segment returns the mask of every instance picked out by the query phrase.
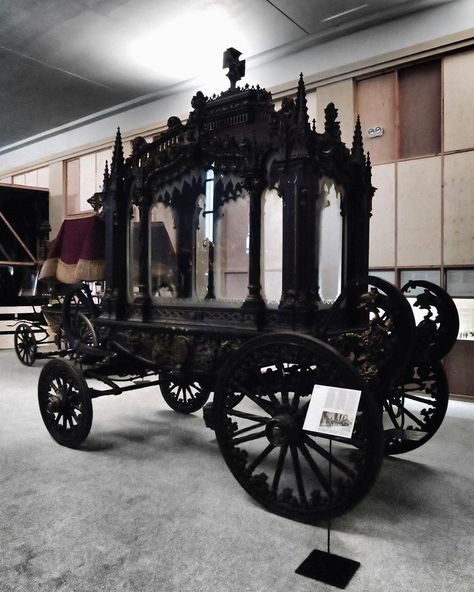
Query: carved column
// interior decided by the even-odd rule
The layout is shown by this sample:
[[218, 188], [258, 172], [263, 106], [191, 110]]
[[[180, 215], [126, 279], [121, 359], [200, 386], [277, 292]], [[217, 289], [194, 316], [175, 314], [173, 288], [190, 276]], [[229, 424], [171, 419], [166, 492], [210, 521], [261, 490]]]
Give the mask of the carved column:
[[140, 223], [139, 228], [139, 272], [138, 295], [135, 299], [135, 304], [141, 305], [143, 321], [149, 318], [151, 302], [150, 287], [150, 275], [149, 271], [150, 257], [149, 251], [150, 249], [150, 209], [151, 201], [149, 192], [142, 188], [136, 190], [134, 202], [139, 210]]
[[265, 304], [261, 294], [261, 228], [262, 218], [261, 213], [262, 193], [266, 186], [263, 178], [255, 172], [247, 176], [244, 186], [249, 193], [250, 201], [249, 228], [249, 276], [248, 294], [244, 303], [244, 307], [252, 307], [259, 308]]

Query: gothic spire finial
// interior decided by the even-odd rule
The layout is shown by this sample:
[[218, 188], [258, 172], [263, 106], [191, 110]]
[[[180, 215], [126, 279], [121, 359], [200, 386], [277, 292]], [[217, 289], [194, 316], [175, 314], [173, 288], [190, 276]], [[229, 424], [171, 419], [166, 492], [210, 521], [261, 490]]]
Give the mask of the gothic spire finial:
[[124, 156], [120, 128], [118, 126], [114, 146], [111, 167], [111, 175], [118, 171], [122, 169], [124, 162]]
[[300, 77], [298, 82], [298, 86], [296, 99], [295, 112], [295, 123], [299, 126], [307, 126], [309, 122], [307, 106], [306, 93], [305, 86], [303, 78], [303, 73], [300, 73]]
[[358, 114], [356, 121], [354, 132], [352, 148], [351, 153], [354, 159], [360, 163], [365, 164], [365, 158], [363, 144], [362, 134], [360, 118]]
[[370, 152], [367, 152], [366, 165], [366, 176], [369, 184], [371, 184], [372, 176], [372, 169], [371, 165]]
[[110, 178], [108, 165], [108, 161], [106, 160], [104, 169], [103, 180], [103, 184], [102, 191], [106, 191], [108, 188], [108, 186]]

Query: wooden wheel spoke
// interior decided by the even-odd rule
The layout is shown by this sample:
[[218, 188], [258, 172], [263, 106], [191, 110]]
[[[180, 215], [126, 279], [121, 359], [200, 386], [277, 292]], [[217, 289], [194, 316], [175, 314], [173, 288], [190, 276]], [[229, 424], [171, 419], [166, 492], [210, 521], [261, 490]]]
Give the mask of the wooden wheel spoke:
[[360, 450], [364, 450], [366, 447], [366, 442], [356, 439], [353, 437], [349, 439], [334, 435], [329, 435], [322, 433], [318, 433], [318, 438], [329, 440], [332, 440], [333, 442], [337, 442], [350, 445]]
[[232, 438], [232, 444], [234, 445], [238, 445], [243, 443], [246, 442], [254, 440], [259, 439], [266, 436], [266, 432], [267, 431], [263, 430], [257, 433], [237, 438]]
[[275, 492], [277, 491], [285, 460], [286, 455], [288, 448], [288, 444], [284, 444], [281, 448], [277, 462], [277, 466], [276, 467], [272, 484], [271, 489]]
[[324, 458], [332, 463], [332, 465], [336, 467], [350, 478], [355, 479], [356, 475], [355, 471], [349, 467], [339, 459], [333, 455], [330, 455], [329, 452], [315, 442], [308, 436], [304, 435], [303, 439], [306, 444]]
[[396, 429], [400, 429], [401, 426], [398, 423], [392, 408], [391, 403], [385, 400], [383, 403], [383, 406], [387, 413], [392, 423]]
[[298, 454], [298, 450], [295, 444], [290, 445], [290, 450], [293, 463], [293, 468], [297, 485], [300, 501], [301, 504], [305, 506], [307, 505], [307, 501], [306, 494], [303, 481], [302, 473]]
[[195, 394], [190, 386], [189, 386], [185, 388], [184, 391], [189, 398], [192, 399], [196, 399], [196, 394]]
[[267, 401], [256, 395], [246, 392], [245, 395], [257, 405], [265, 411], [271, 415], [275, 412], [275, 408], [273, 404], [269, 401]]
[[423, 404], [432, 405], [432, 406], [436, 403], [435, 399], [430, 398], [426, 398], [414, 395], [410, 393], [405, 392], [404, 397], [409, 399]]
[[424, 422], [418, 418], [411, 412], [403, 406], [402, 405], [403, 413], [406, 415], [421, 428], [425, 429], [427, 427], [426, 426], [425, 422]]
[[261, 426], [259, 425], [265, 424], [268, 422], [266, 420], [262, 420], [254, 424], [238, 430], [239, 431], [234, 432], [233, 437], [239, 436], [252, 430], [256, 429]]
[[251, 464], [246, 467], [246, 471], [250, 474], [254, 471], [257, 466], [266, 458], [271, 451], [275, 448], [273, 444], [269, 443], [265, 449], [257, 456]]
[[228, 409], [227, 411], [227, 415], [229, 415], [246, 419], [260, 423], [266, 422], [270, 421], [270, 417], [267, 418], [235, 409]]
[[302, 441], [298, 445], [298, 447], [315, 475], [325, 490], [329, 497], [333, 497], [333, 493], [331, 489], [328, 481], [320, 469], [311, 455], [309, 451]]

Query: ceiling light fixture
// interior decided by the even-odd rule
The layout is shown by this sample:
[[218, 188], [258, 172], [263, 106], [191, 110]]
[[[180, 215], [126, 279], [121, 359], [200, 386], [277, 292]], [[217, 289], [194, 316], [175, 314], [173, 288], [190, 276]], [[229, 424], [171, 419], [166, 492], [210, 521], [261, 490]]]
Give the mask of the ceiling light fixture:
[[320, 21], [323, 22], [327, 22], [357, 11], [361, 10], [369, 6], [368, 5], [367, 3], [356, 7], [352, 8], [325, 18]]
[[215, 70], [222, 71], [222, 53], [229, 45], [229, 37], [228, 32], [232, 29], [228, 25], [229, 18], [219, 7], [215, 6], [204, 11], [188, 13], [164, 23], [152, 33], [138, 38], [132, 41], [127, 48], [129, 57], [135, 65], [151, 71], [163, 81], [172, 84], [204, 75], [208, 75]]

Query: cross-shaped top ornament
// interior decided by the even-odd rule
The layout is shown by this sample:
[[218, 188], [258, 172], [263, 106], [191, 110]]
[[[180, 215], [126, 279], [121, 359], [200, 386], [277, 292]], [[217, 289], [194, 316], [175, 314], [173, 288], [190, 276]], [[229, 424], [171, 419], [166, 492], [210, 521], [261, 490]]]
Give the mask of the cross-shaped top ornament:
[[229, 68], [229, 72], [225, 75], [229, 78], [231, 85], [230, 89], [235, 89], [237, 81], [241, 79], [245, 74], [245, 60], [239, 62], [239, 59], [241, 52], [231, 47], [226, 50], [223, 55], [223, 68]]

